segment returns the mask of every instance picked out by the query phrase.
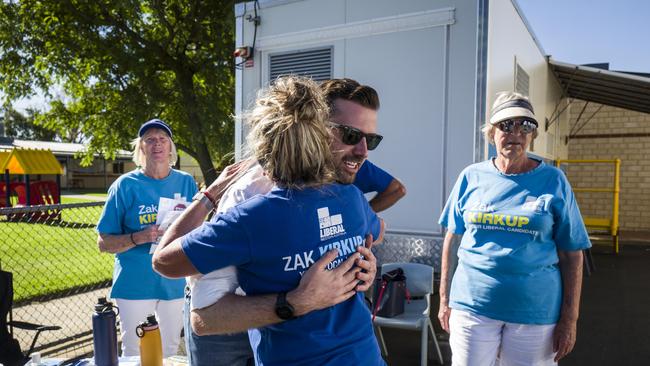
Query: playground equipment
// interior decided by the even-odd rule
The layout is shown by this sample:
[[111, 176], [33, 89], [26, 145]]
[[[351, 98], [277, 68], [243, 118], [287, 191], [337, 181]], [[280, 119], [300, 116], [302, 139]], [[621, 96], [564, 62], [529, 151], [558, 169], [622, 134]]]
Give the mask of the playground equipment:
[[[0, 207], [8, 207], [12, 206], [12, 196], [14, 196], [15, 204], [20, 206], [37, 205], [47, 205], [60, 203], [60, 177], [63, 173], [63, 169], [50, 150], [36, 150], [15, 148], [9, 151], [0, 151], [0, 171], [4, 173], [4, 182], [0, 182]], [[30, 175], [56, 175], [56, 181], [42, 181], [30, 182]], [[23, 181], [17, 182], [11, 182], [11, 175], [19, 175], [23, 177]]]
[[601, 187], [579, 188], [573, 188], [574, 192], [595, 192], [612, 193], [612, 206], [611, 215], [607, 217], [591, 217], [583, 216], [584, 224], [591, 233], [605, 233], [611, 236], [614, 255], [619, 253], [619, 213], [620, 173], [620, 159], [604, 160], [594, 159], [572, 160], [561, 160], [556, 160], [557, 167], [564, 163], [589, 164], [613, 164], [614, 172], [613, 187]]

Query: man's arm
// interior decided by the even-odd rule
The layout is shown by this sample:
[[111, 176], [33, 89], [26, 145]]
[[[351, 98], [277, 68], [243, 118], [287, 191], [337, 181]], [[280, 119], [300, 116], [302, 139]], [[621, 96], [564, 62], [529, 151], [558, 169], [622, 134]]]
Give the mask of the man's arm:
[[[372, 236], [367, 236], [366, 241], [367, 247], [357, 247], [358, 254], [352, 255], [334, 270], [327, 270], [327, 265], [338, 257], [338, 250], [333, 250], [328, 252], [309, 268], [302, 278], [298, 287], [287, 293], [287, 301], [295, 308], [295, 315], [299, 316], [335, 305], [348, 299], [359, 291], [365, 291], [374, 280], [376, 269], [376, 259], [369, 248], [372, 242]], [[192, 328], [197, 335], [223, 334], [241, 332], [251, 328], [255, 328], [283, 322], [274, 312], [277, 294], [246, 296], [241, 296], [229, 293], [212, 305], [205, 308], [193, 310], [191, 316]]]
[[[173, 241], [180, 238], [201, 225], [205, 220], [206, 216], [213, 210], [196, 200], [184, 211], [178, 219], [174, 221], [170, 227], [165, 232], [159, 243], [157, 250], [163, 248], [168, 245]], [[250, 161], [244, 160], [226, 167], [216, 180], [205, 190], [211, 198], [215, 200], [214, 205], [216, 206], [223, 194], [234, 178], [236, 178], [242, 170], [249, 167]]]
[[403, 197], [406, 195], [406, 189], [404, 185], [398, 180], [395, 177], [390, 183], [387, 188], [383, 191], [374, 196], [369, 202], [372, 209], [377, 213], [385, 210], [392, 206]]
[[[204, 223], [207, 215], [214, 209], [210, 208], [199, 201], [194, 201], [165, 232], [160, 241], [156, 249], [152, 260], [152, 264], [155, 271], [165, 276], [175, 278], [191, 275], [199, 273], [189, 260], [182, 250], [180, 242], [182, 237], [190, 232]], [[207, 194], [216, 201], [212, 203], [216, 206], [223, 194], [234, 178], [238, 176], [241, 171], [250, 165], [250, 161], [241, 161], [241, 162], [228, 166], [210, 186], [206, 190]]]

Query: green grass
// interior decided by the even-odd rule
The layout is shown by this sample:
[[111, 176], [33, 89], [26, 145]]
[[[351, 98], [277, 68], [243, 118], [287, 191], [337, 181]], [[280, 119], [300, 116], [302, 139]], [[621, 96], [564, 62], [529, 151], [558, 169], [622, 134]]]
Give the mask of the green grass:
[[61, 202], [62, 204], [77, 203], [96, 202], [95, 200], [85, 199], [73, 197], [65, 196], [62, 195], [61, 198]]
[[86, 195], [102, 197], [106, 197], [108, 192], [104, 189], [73, 189], [71, 190], [64, 190], [60, 193], [63, 195], [69, 194], [80, 195]]
[[107, 196], [107, 192], [98, 192], [94, 193], [90, 192], [91, 193], [85, 193], [85, 195], [100, 197], [106, 198]]
[[3, 269], [13, 272], [14, 278], [15, 301], [41, 295], [54, 293], [76, 287], [95, 284], [110, 279], [112, 274], [113, 255], [100, 253], [96, 244], [97, 235], [94, 226], [98, 219], [101, 211], [101, 206], [96, 207], [69, 209], [63, 210], [61, 217], [64, 223], [73, 224], [78, 228], [43, 224], [0, 222], [0, 256]]

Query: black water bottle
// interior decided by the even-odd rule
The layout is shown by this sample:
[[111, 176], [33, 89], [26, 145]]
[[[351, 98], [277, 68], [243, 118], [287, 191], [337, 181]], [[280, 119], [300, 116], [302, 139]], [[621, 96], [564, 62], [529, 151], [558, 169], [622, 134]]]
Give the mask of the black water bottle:
[[116, 318], [117, 314], [113, 309], [120, 310], [111, 303], [107, 301], [105, 297], [100, 297], [95, 305], [95, 309], [92, 316], [93, 330], [94, 358], [96, 366], [118, 366], [117, 334], [116, 323]]

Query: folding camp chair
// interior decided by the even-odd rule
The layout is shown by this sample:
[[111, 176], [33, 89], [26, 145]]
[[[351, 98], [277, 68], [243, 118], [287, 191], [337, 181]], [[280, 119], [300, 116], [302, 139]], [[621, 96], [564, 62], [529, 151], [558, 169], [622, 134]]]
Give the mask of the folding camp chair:
[[430, 295], [433, 291], [433, 268], [427, 265], [415, 263], [389, 263], [382, 266], [382, 273], [385, 273], [396, 268], [402, 268], [406, 277], [406, 286], [412, 299], [405, 306], [404, 313], [391, 318], [386, 318], [378, 316], [375, 319], [374, 324], [384, 355], [387, 355], [387, 350], [381, 329], [381, 327], [388, 327], [417, 330], [421, 331], [421, 365], [427, 365], [428, 361], [428, 333], [431, 331], [432, 341], [436, 351], [439, 362], [443, 365], [443, 359], [430, 318]]
[[[12, 312], [13, 300], [13, 273], [5, 271], [0, 269], [0, 363], [6, 366], [18, 365], [22, 365], [28, 360], [28, 356], [32, 353], [36, 345], [39, 336], [43, 331], [58, 330], [62, 328], [58, 326], [48, 326], [13, 320]], [[21, 352], [20, 346], [14, 337], [13, 331], [13, 327], [36, 332], [30, 347], [26, 353]]]

